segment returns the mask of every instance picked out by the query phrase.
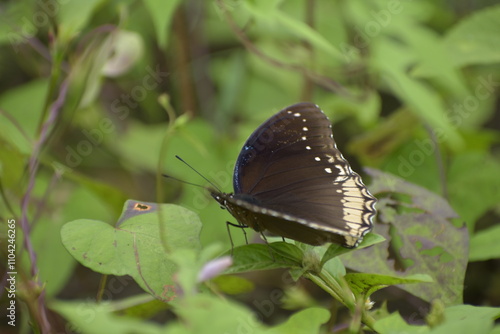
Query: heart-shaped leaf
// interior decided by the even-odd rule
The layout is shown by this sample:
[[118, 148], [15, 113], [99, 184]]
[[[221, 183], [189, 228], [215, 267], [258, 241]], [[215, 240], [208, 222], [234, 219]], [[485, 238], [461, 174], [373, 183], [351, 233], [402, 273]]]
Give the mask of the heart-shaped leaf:
[[175, 297], [174, 281], [172, 277], [178, 267], [167, 255], [177, 250], [187, 249], [194, 249], [197, 253], [200, 249], [199, 236], [201, 228], [201, 223], [197, 215], [188, 210], [176, 205], [140, 202], [129, 200], [125, 204], [123, 212], [115, 227], [101, 221], [82, 219], [72, 221], [64, 225], [61, 230], [62, 242], [71, 255], [83, 265], [99, 273], [117, 275], [130, 275], [146, 291], [158, 298], [167, 301]]

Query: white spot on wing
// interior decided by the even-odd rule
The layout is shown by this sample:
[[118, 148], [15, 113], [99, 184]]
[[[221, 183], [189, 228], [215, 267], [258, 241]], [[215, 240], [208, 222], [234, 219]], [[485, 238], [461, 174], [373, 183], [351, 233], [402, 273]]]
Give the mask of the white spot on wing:
[[298, 117], [302, 115], [298, 112], [297, 112], [293, 114], [295, 115], [293, 116]]
[[307, 151], [308, 150], [311, 150], [311, 147], [310, 146], [306, 146]]
[[328, 173], [332, 173], [332, 169], [330, 168], [325, 168], [324, 170]]
[[321, 161], [321, 158], [319, 157], [315, 157], [316, 162], [317, 161]]
[[335, 165], [335, 166], [339, 171], [339, 175], [340, 175], [344, 176], [349, 174], [349, 170], [344, 167], [346, 166], [340, 165]]
[[307, 131], [310, 130], [306, 127], [303, 127], [302, 129], [303, 131]]
[[307, 139], [306, 136], [302, 136], [301, 140], [302, 139], [304, 141]]

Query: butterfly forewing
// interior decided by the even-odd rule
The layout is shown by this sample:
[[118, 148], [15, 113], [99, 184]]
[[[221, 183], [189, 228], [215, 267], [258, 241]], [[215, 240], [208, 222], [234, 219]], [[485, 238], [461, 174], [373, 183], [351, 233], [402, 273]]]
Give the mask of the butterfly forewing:
[[[375, 198], [368, 192], [359, 175], [353, 172], [349, 164], [337, 148], [333, 138], [330, 121], [317, 106], [311, 103], [301, 103], [289, 107], [276, 114], [257, 129], [246, 142], [237, 160], [234, 176], [235, 196], [229, 200], [231, 205], [256, 213], [259, 219], [252, 217], [251, 227], [258, 223], [259, 229], [313, 244], [322, 244], [330, 239], [335, 242], [342, 240], [345, 246], [355, 247], [372, 226], [371, 220], [375, 213]], [[313, 242], [313, 238], [320, 241]]]

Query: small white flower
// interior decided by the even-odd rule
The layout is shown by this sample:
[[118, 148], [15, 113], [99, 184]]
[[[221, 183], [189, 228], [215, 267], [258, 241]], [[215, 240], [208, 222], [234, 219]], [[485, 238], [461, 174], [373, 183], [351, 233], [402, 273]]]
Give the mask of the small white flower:
[[225, 256], [212, 260], [205, 264], [201, 270], [198, 275], [198, 282], [203, 282], [208, 280], [216, 276], [227, 268], [232, 265], [233, 262], [231, 256]]

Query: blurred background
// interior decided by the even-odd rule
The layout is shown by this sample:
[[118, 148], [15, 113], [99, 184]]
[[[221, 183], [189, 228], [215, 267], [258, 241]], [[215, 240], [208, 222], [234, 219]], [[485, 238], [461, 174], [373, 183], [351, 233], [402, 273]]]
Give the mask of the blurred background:
[[[22, 242], [21, 213], [27, 213], [38, 270], [46, 298], [75, 299], [94, 298], [100, 276], [76, 263], [61, 244], [59, 232], [64, 223], [79, 218], [97, 219], [113, 223], [119, 216], [125, 199], [177, 203], [198, 213], [203, 221], [202, 244], [220, 243], [230, 249], [225, 220], [235, 221], [204, 190], [160, 177], [163, 172], [185, 181], [203, 184], [207, 183], [174, 157], [178, 155], [226, 192], [232, 192], [232, 170], [243, 143], [258, 125], [284, 107], [304, 100], [318, 104], [332, 121], [334, 138], [355, 171], [363, 174], [362, 165], [380, 169], [426, 188], [446, 198], [468, 228], [471, 238], [478, 232], [498, 225], [500, 214], [500, 115], [498, 96], [500, 81], [500, 8], [495, 1], [339, 1], [157, 0], [130, 1], [96, 0], [83, 1], [27, 0], [0, 2], [0, 196], [1, 244], [5, 246], [7, 219], [15, 218], [18, 223], [18, 242]], [[465, 303], [500, 306], [500, 261], [493, 255], [475, 255], [469, 264], [465, 284]], [[242, 302], [268, 293], [284, 280], [271, 278], [282, 273], [253, 273], [249, 279], [257, 286], [251, 297], [239, 296]], [[20, 253], [19, 288], [27, 299], [40, 291], [30, 287], [32, 264], [25, 250]], [[236, 245], [245, 243], [239, 230], [231, 234]], [[122, 294], [136, 294], [132, 281]]]

